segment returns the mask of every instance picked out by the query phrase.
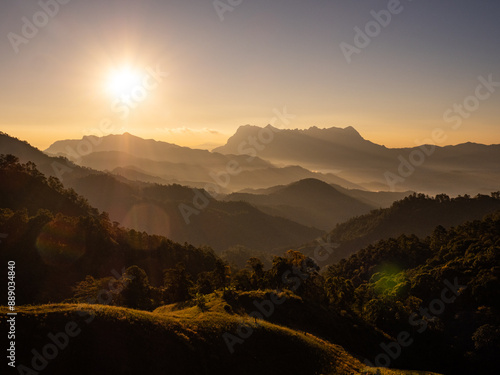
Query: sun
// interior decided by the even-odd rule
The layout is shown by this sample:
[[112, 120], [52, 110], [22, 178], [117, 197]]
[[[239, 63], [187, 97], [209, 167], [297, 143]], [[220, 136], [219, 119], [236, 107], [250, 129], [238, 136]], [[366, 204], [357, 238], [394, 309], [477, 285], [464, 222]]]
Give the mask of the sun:
[[119, 97], [130, 95], [134, 89], [140, 85], [142, 76], [139, 71], [130, 67], [123, 67], [123, 68], [112, 70], [109, 75], [106, 84], [106, 91], [112, 96], [116, 98], [121, 98]]

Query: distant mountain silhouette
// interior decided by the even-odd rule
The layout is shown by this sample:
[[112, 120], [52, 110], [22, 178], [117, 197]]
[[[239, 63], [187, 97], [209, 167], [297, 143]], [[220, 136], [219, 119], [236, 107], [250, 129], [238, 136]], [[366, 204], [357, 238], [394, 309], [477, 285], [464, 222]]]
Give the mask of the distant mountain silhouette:
[[[349, 195], [349, 190], [342, 191], [338, 188], [316, 179], [306, 179], [284, 186], [275, 187], [268, 189], [269, 193], [252, 194], [246, 193], [234, 193], [227, 196], [224, 200], [233, 201], [242, 201], [249, 202], [268, 214], [284, 217], [302, 224], [326, 230], [336, 224], [354, 216], [366, 213], [375, 208], [380, 208], [375, 204], [371, 204]], [[394, 201], [398, 198], [394, 194]]]
[[[88, 136], [78, 140], [66, 140], [54, 142], [45, 152], [51, 155], [58, 155], [66, 157], [79, 165], [103, 171], [113, 171], [120, 167], [119, 174], [126, 172], [128, 178], [149, 182], [174, 183], [202, 188], [208, 184], [217, 184], [220, 191], [226, 193], [240, 190], [248, 187], [257, 188], [268, 187], [278, 184], [287, 184], [305, 178], [315, 178], [349, 188], [360, 187], [331, 173], [322, 173], [312, 172], [299, 166], [278, 167], [258, 157], [250, 158], [246, 155], [231, 154], [224, 155], [203, 150], [198, 150], [158, 141], [143, 139], [127, 133], [121, 135], [111, 135], [99, 138], [94, 136]], [[136, 170], [134, 174], [130, 169]]]
[[[224, 146], [218, 147], [213, 151], [228, 154], [242, 152], [253, 154], [275, 163], [300, 165], [311, 170], [333, 172], [339, 177], [349, 180], [369, 190], [386, 190], [393, 188], [398, 191], [411, 190], [432, 194], [444, 193], [455, 195], [466, 193], [472, 194], [487, 193], [497, 190], [500, 185], [500, 169], [498, 165], [500, 158], [500, 144], [490, 146], [468, 143], [452, 146], [431, 148], [432, 146], [392, 149], [365, 140], [353, 127], [320, 129], [315, 126], [305, 130], [277, 129], [270, 126], [264, 128], [248, 125], [240, 127]], [[398, 182], [391, 185], [391, 179], [387, 179], [387, 172], [399, 178]], [[251, 139], [265, 139], [266, 144], [261, 143], [255, 146], [250, 143]]]
[[[254, 146], [259, 156], [277, 162], [289, 164], [298, 164], [307, 168], [333, 170], [359, 166], [359, 162], [364, 162], [375, 156], [378, 157], [386, 148], [365, 140], [353, 127], [321, 129], [314, 127], [305, 130], [277, 129], [269, 125], [265, 129], [273, 134], [272, 141], [267, 145]], [[240, 127], [234, 135], [229, 138], [226, 145], [217, 148], [213, 150], [224, 154], [237, 153], [252, 148], [248, 137], [255, 137], [259, 140], [259, 134], [264, 132], [262, 127], [246, 125]], [[374, 164], [373, 159], [368, 166]]]
[[[413, 191], [398, 192], [384, 191], [371, 191], [356, 189], [348, 189], [336, 184], [329, 184], [332, 186], [338, 191], [344, 194], [376, 208], [389, 208], [394, 202], [414, 193]], [[248, 188], [237, 192], [238, 193], [256, 195], [268, 195], [282, 190], [287, 185], [277, 185], [269, 188], [255, 189]]]

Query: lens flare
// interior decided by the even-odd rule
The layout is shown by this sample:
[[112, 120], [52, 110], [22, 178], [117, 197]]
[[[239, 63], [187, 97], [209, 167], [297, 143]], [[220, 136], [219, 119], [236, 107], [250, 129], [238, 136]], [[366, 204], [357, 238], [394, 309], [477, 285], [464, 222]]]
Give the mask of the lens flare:
[[139, 231], [144, 231], [151, 234], [163, 235], [169, 237], [171, 233], [170, 224], [170, 219], [163, 208], [153, 204], [138, 204], [133, 206], [121, 221], [121, 224], [125, 227], [132, 228]]
[[36, 241], [36, 247], [44, 263], [49, 265], [61, 267], [71, 265], [83, 256], [86, 250], [84, 233], [73, 224], [68, 222], [56, 219], [44, 226]]

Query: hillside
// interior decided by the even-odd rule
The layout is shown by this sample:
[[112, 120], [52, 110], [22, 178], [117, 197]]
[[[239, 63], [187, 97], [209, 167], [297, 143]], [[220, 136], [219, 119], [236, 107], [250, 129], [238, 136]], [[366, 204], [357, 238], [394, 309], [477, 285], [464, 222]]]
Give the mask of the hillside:
[[[24, 276], [18, 279], [16, 285], [16, 295], [18, 303], [39, 303], [62, 300], [71, 296], [74, 284], [88, 275], [99, 277], [109, 276], [133, 264], [143, 267], [148, 273], [153, 284], [160, 285], [163, 281], [163, 269], [174, 267], [179, 262], [185, 263], [187, 271], [195, 277], [199, 273], [212, 270], [217, 258], [211, 249], [199, 249], [187, 244], [181, 245], [163, 237], [150, 235], [121, 227], [116, 223], [111, 222], [106, 213], [101, 213], [90, 205], [87, 200], [73, 191], [65, 189], [53, 178], [46, 179], [32, 164], [20, 165], [13, 156], [0, 159], [0, 174], [2, 178], [0, 202], [0, 232], [7, 236], [1, 240], [0, 262], [15, 261], [18, 266], [18, 272]], [[6, 290], [2, 290], [0, 294], [5, 301]]]
[[341, 192], [332, 186], [324, 182], [314, 179], [304, 179], [279, 188], [271, 188], [272, 192], [265, 194], [234, 193], [223, 198], [228, 201], [242, 201], [250, 203], [254, 205], [261, 210], [271, 215], [280, 216], [308, 226], [313, 226], [320, 229], [326, 230], [332, 227], [338, 223], [346, 220], [354, 216], [370, 212], [374, 207]]
[[51, 177], [47, 178], [39, 171], [34, 163], [30, 162], [24, 164], [20, 164], [18, 158], [12, 155], [0, 155], [0, 193], [0, 208], [8, 208], [14, 210], [26, 209], [31, 214], [35, 214], [38, 210], [43, 209], [48, 210], [53, 213], [61, 213], [65, 215], [72, 216], [88, 215], [97, 216], [98, 211], [89, 205], [87, 201], [82, 197], [77, 195], [75, 191], [65, 189], [58, 179]]
[[[389, 208], [394, 202], [414, 193], [411, 191], [402, 192], [382, 191], [372, 191], [353, 188], [346, 188], [336, 184], [329, 184], [338, 191], [348, 196], [374, 207], [381, 208]], [[242, 194], [261, 195], [269, 195], [279, 191], [286, 187], [286, 185], [277, 185], [272, 187], [257, 189], [247, 188], [237, 192]]]
[[415, 235], [383, 240], [367, 247], [349, 258], [329, 268], [325, 274], [327, 290], [331, 292], [333, 304], [353, 311], [385, 332], [394, 336], [405, 330], [413, 339], [413, 344], [393, 363], [397, 367], [402, 362], [410, 368], [424, 368], [449, 374], [489, 374], [498, 373], [500, 369], [497, 358], [500, 347], [500, 323], [499, 319], [500, 303], [500, 210], [483, 219], [470, 222], [447, 230], [439, 225], [429, 237], [419, 239]]
[[[246, 319], [253, 332], [243, 345], [231, 354], [222, 337], [226, 333], [236, 331], [242, 321], [240, 316], [225, 312], [219, 301], [213, 301], [208, 312], [200, 312], [197, 307], [191, 311], [162, 312], [154, 313], [101, 305], [47, 305], [28, 307], [19, 307], [18, 318], [24, 322], [18, 326], [17, 362], [30, 368], [32, 347], [40, 351], [48, 343], [47, 334], [61, 331], [71, 321], [75, 337], [68, 337], [68, 344], [54, 359], [47, 361], [46, 368], [52, 375], [67, 374], [70, 368], [72, 374], [152, 374], [156, 373], [183, 374], [233, 374], [236, 368], [240, 374], [259, 374], [268, 375], [298, 373], [306, 375], [323, 374], [375, 374], [377, 369], [367, 369], [356, 359], [337, 346], [314, 336], [262, 321], [257, 325]], [[412, 375], [417, 373], [381, 369], [380, 375]], [[0, 308], [3, 326], [6, 309]], [[106, 361], [92, 361], [87, 358], [106, 358]], [[124, 355], [124, 353], [141, 353], [141, 355]], [[31, 337], [25, 341], [23, 337]]]
[[51, 157], [26, 142], [13, 137], [0, 131], [0, 153], [5, 155], [10, 154], [16, 156], [21, 163], [26, 163], [31, 162], [35, 164], [37, 169], [46, 176], [55, 177], [62, 181], [76, 177], [81, 177], [89, 174], [90, 173], [101, 173], [96, 171], [91, 171], [87, 168], [79, 166], [62, 157]]
[[[491, 196], [479, 195], [473, 198], [466, 195], [455, 198], [451, 198], [444, 194], [438, 195], [434, 198], [428, 197], [421, 194], [414, 194], [396, 202], [389, 208], [374, 210], [367, 214], [356, 217], [339, 224], [321, 239], [329, 243], [338, 245], [322, 264], [331, 264], [348, 257], [363, 248], [381, 239], [399, 236], [403, 234], [425, 237], [430, 234], [438, 224], [446, 228], [458, 225], [471, 220], [479, 219], [500, 209], [500, 197], [498, 193], [492, 193]], [[312, 254], [319, 243], [313, 242], [297, 248], [307, 254]]]
[[[271, 253], [276, 249], [281, 249], [311, 240], [322, 234], [320, 230], [304, 226], [292, 221], [268, 215], [248, 204], [220, 202], [207, 196], [203, 190], [195, 190], [175, 184], [168, 186], [129, 181], [122, 176], [116, 176], [73, 164], [65, 159], [49, 157], [30, 145], [4, 134], [0, 134], [0, 151], [12, 150], [22, 163], [31, 162], [32, 168], [42, 171], [44, 175], [62, 179], [63, 187], [70, 188], [89, 201], [92, 206], [109, 213], [111, 220], [132, 229], [165, 236], [177, 242], [211, 246], [219, 252], [233, 246], [242, 245], [253, 250], [259, 250]], [[44, 208], [43, 203], [47, 191], [35, 189], [26, 175], [19, 180], [16, 186], [23, 184], [23, 188], [11, 193], [18, 197], [9, 208], [23, 207], [28, 208], [33, 207], [33, 213], [39, 208]], [[26, 198], [24, 193], [30, 194], [31, 206], [22, 206]], [[4, 184], [2, 190], [14, 188], [15, 181], [11, 181], [10, 185]], [[52, 186], [58, 186], [57, 179], [50, 179]], [[195, 207], [207, 204], [205, 209], [200, 210]], [[39, 162], [43, 167], [43, 172], [38, 166]]]
[[241, 202], [222, 202], [207, 196], [204, 190], [196, 190], [178, 185], [156, 185], [132, 184], [119, 181], [111, 175], [92, 175], [72, 181], [69, 185], [79, 193], [86, 197], [92, 205], [109, 213], [112, 220], [119, 222], [124, 226], [154, 234], [163, 235], [178, 242], [187, 242], [197, 245], [209, 245], [217, 251], [222, 251], [233, 246], [242, 245], [250, 249], [271, 252], [316, 238], [322, 234], [320, 230], [308, 227], [286, 219], [269, 215], [247, 203]]

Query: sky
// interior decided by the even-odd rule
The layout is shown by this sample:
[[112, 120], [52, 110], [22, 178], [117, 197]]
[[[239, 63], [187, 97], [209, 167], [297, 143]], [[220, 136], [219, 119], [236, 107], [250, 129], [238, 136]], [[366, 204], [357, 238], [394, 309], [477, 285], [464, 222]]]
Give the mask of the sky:
[[500, 23], [500, 2], [496, 0], [338, 0], [140, 0], [4, 0], [0, 6], [0, 129], [43, 150], [58, 139], [80, 138], [87, 134], [104, 135], [128, 132], [136, 135], [193, 147], [222, 144], [243, 124], [264, 126], [272, 122], [276, 110], [296, 116], [282, 127], [303, 129], [315, 126], [322, 128], [354, 126], [364, 138], [389, 147], [407, 147], [431, 142], [436, 129], [443, 129], [447, 139], [434, 140], [441, 145], [471, 142], [500, 144]]

